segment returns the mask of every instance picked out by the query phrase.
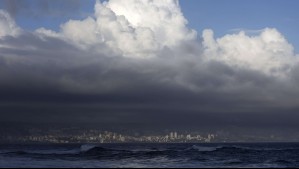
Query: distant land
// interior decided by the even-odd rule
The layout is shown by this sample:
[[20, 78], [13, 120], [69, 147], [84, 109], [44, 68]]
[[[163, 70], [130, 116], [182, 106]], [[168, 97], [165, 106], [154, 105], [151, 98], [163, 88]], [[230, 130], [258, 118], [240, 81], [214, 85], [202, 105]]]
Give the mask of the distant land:
[[70, 126], [59, 124], [46, 125], [41, 126], [40, 124], [36, 126], [31, 124], [19, 124], [19, 126], [13, 124], [14, 127], [10, 127], [12, 124], [7, 123], [1, 125], [0, 143], [52, 143], [56, 144], [87, 143], [216, 143], [245, 142], [243, 143], [252, 142], [298, 142], [299, 138], [299, 134], [290, 134], [281, 132], [278, 130], [272, 133], [259, 130], [251, 133], [246, 133], [236, 127], [224, 129], [210, 129], [203, 128], [202, 130], [198, 129], [188, 130], [163, 129], [157, 130], [136, 130], [138, 129], [125, 130], [116, 127], [112, 129], [90, 126]]

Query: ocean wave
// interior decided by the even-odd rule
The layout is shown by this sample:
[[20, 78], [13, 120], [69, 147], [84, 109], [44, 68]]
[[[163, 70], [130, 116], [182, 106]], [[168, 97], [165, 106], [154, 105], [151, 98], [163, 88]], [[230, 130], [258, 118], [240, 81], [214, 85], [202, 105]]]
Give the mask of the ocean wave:
[[145, 148], [143, 149], [135, 149], [129, 150], [134, 153], [143, 152], [151, 152], [162, 151], [166, 151], [166, 149], [162, 150], [156, 149]]
[[97, 153], [106, 152], [115, 152], [138, 153], [157, 153], [173, 151], [179, 151], [177, 150], [171, 150], [167, 149], [151, 148], [146, 148], [128, 149], [117, 149], [107, 148], [95, 145], [82, 145], [80, 149], [82, 150], [80, 152], [83, 154], [89, 154], [99, 152]]
[[252, 150], [254, 150], [246, 147], [234, 146], [213, 146], [215, 147], [207, 146], [202, 146], [194, 145], [190, 147], [184, 150], [186, 151], [190, 151], [207, 152], [216, 152], [233, 151], [239, 151]]
[[83, 145], [79, 148], [67, 149], [62, 149], [44, 150], [24, 150], [12, 151], [0, 152], [0, 154], [4, 154], [11, 155], [15, 154], [18, 155], [76, 155], [85, 154], [89, 154], [97, 152], [98, 153], [102, 151], [105, 152], [110, 151], [114, 151], [111, 149], [109, 149], [101, 147], [94, 145], [89, 145], [85, 144], [87, 145]]
[[195, 150], [201, 152], [210, 152], [215, 151], [220, 147], [207, 147], [194, 145], [191, 147], [186, 149], [186, 151], [193, 150]]
[[256, 147], [238, 146], [226, 146], [228, 145], [222, 146], [213, 146], [215, 147], [209, 146], [202, 146], [194, 145], [190, 147], [184, 150], [187, 151], [195, 151], [193, 150], [200, 152], [217, 152], [234, 151], [265, 151], [263, 152], [270, 151], [298, 151], [299, 149], [299, 148], [267, 148], [263, 147], [263, 148]]
[[67, 150], [64, 151], [60, 150], [40, 150], [30, 151], [26, 150], [14, 151], [3, 153], [4, 154], [8, 155], [29, 156], [58, 156], [56, 157], [63, 156], [83, 156], [81, 157], [87, 156], [85, 157], [92, 156], [99, 156], [104, 155], [106, 156], [119, 154], [136, 155], [134, 156], [139, 155], [144, 157], [149, 156], [153, 156], [172, 155], [176, 154], [194, 152], [194, 151], [203, 153], [206, 152], [217, 152], [234, 151], [238, 151], [242, 150], [241, 148], [231, 147], [207, 147], [197, 146], [195, 145], [191, 147], [184, 150], [175, 149], [157, 150], [148, 149], [130, 150], [123, 150], [111, 149], [98, 146], [84, 146], [79, 149]]
[[236, 150], [253, 151], [261, 151], [265, 152], [272, 151], [297, 151], [299, 150], [298, 146], [297, 148], [293, 147], [279, 148], [272, 148], [260, 147], [256, 147], [240, 146], [223, 146], [223, 147], [216, 149], [219, 150]]
[[[7, 153], [0, 155], [0, 166], [6, 164], [12, 164], [20, 159], [22, 164], [27, 162], [36, 161], [37, 164], [44, 164], [47, 162], [52, 163], [57, 160], [57, 166], [61, 166], [62, 161], [68, 164], [79, 164], [78, 167], [94, 166], [105, 167], [107, 163], [109, 167], [118, 167], [129, 166], [136, 164], [141, 167], [151, 166], [155, 167], [172, 167], [179, 166], [179, 168], [188, 167], [186, 168], [199, 167], [208, 168], [213, 166], [246, 168], [247, 167], [278, 167], [287, 167], [291, 166], [295, 167], [299, 166], [298, 156], [299, 150], [299, 145], [262, 144], [175, 144], [166, 144], [156, 145], [148, 144], [144, 145], [136, 144], [111, 144], [100, 144], [96, 145], [90, 144], [84, 144], [80, 145], [65, 145], [25, 146], [8, 147], [5, 149], [1, 149], [1, 153]], [[12, 159], [10, 162], [2, 161], [5, 159]], [[292, 149], [292, 151], [286, 151]]]
[[82, 153], [87, 152], [99, 146], [87, 144], [83, 144], [85, 145], [81, 145], [80, 150], [81, 153], [84, 152]]
[[67, 150], [63, 151], [57, 150], [39, 150], [33, 151], [25, 150], [21, 150], [19, 151], [12, 151], [3, 153], [1, 154], [10, 155], [74, 155], [79, 154], [79, 151], [75, 150]]
[[284, 148], [279, 149], [279, 148], [254, 147], [238, 146], [231, 146], [227, 145], [223, 146], [220, 145], [216, 146], [206, 145], [208, 146], [200, 145], [193, 145], [188, 148], [183, 149], [178, 147], [173, 148], [171, 147], [164, 147], [163, 149], [159, 148], [144, 148], [126, 149], [128, 150], [121, 149], [102, 147], [98, 145], [85, 144], [78, 147], [71, 149], [62, 149], [40, 150], [25, 150], [6, 152], [2, 152], [1, 156], [2, 155], [31, 156], [42, 156], [47, 157], [45, 156], [58, 157], [85, 157], [90, 158], [94, 157], [99, 158], [113, 157], [117, 156], [121, 158], [124, 157], [147, 157], [170, 156], [178, 156], [205, 153], [205, 154], [216, 153], [241, 153], [239, 154], [248, 153], [264, 152], [279, 151], [286, 151], [290, 150], [294, 151], [298, 151], [298, 149]]
[[295, 162], [293, 161], [285, 160], [281, 159], [281, 160], [272, 161], [272, 163], [285, 164], [292, 164]]

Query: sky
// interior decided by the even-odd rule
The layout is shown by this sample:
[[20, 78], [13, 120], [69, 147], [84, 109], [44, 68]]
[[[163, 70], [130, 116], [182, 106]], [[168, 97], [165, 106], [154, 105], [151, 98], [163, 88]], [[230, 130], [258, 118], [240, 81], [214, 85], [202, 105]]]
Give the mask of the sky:
[[[275, 0], [271, 1], [271, 4], [265, 0], [242, 1], [236, 0], [228, 0], [224, 1], [214, 0], [188, 0], [184, 1], [180, 0], [180, 4], [184, 15], [189, 21], [189, 27], [201, 32], [205, 29], [210, 28], [214, 30], [217, 37], [220, 37], [228, 33], [242, 30], [253, 31], [257, 31], [267, 27], [272, 27], [276, 28], [285, 35], [288, 40], [296, 47], [296, 51], [299, 47], [299, 35], [296, 35], [299, 28], [299, 23], [297, 6], [299, 5], [299, 2], [295, 0], [286, 0], [288, 1]], [[15, 0], [0, 0], [0, 6], [4, 9], [8, 10], [15, 18], [18, 24], [23, 28], [31, 31], [41, 27], [45, 27], [57, 31], [60, 29], [60, 25], [70, 19], [82, 19], [87, 16], [93, 14], [95, 0], [70, 0], [53, 2], [46, 0], [41, 1], [31, 0], [23, 0], [19, 1]]]
[[299, 2], [292, 0], [282, 1], [274, 0], [270, 2], [263, 0], [244, 1], [232, 0], [225, 1], [207, 0], [142, 0], [138, 1], [132, 0], [89, 1], [71, 0], [42, 1], [32, 0], [0, 0], [0, 118], [2, 122], [57, 123], [69, 124], [76, 123], [91, 123], [103, 126], [121, 126], [125, 128], [134, 124], [135, 128], [170, 128], [189, 129], [234, 127], [248, 129], [284, 129], [292, 131], [298, 128], [299, 92], [298, 37], [298, 10], [295, 9]]

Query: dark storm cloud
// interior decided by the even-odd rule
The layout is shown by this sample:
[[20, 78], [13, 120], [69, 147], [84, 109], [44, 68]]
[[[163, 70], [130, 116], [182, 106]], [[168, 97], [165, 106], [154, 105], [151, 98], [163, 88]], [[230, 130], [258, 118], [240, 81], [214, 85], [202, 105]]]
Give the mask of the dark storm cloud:
[[[0, 80], [0, 91], [1, 121], [46, 122], [73, 123], [125, 124], [137, 124], [156, 128], [174, 126], [186, 128], [208, 126], [218, 127], [231, 125], [247, 127], [253, 126], [266, 127], [288, 126], [293, 127], [298, 126], [294, 119], [298, 119], [298, 92], [293, 87], [292, 81], [281, 81], [263, 73], [243, 68], [236, 68], [220, 62], [215, 61], [203, 62], [200, 52], [191, 50], [193, 45], [184, 44], [178, 51], [165, 50], [160, 52], [160, 57], [148, 60], [130, 59], [119, 56], [111, 56], [107, 53], [113, 53], [104, 45], [97, 46], [97, 50], [102, 49], [102, 55], [89, 51], [81, 50], [65, 41], [55, 38], [43, 37], [30, 33], [25, 33], [16, 38], [10, 37], [3, 38], [0, 42]], [[297, 80], [296, 73], [297, 71], [295, 67], [293, 80]], [[183, 53], [190, 53], [185, 57], [179, 57]]]
[[[142, 127], [155, 128], [178, 128], [182, 129], [207, 127], [212, 128], [236, 127], [241, 128], [277, 128], [281, 127], [294, 128], [299, 127], [297, 123], [299, 106], [298, 66], [290, 64], [292, 54], [292, 48], [276, 29], [265, 29], [260, 36], [250, 37], [243, 34], [228, 35], [216, 40], [211, 30], [205, 30], [201, 40], [195, 38], [195, 34], [186, 27], [186, 23], [183, 16], [178, 8], [168, 9], [171, 15], [164, 16], [164, 6], [172, 5], [176, 7], [175, 1], [164, 1], [151, 6], [152, 4], [137, 4], [143, 8], [148, 8], [156, 12], [156, 5], [163, 9], [161, 14], [152, 18], [158, 26], [146, 24], [134, 27], [124, 18], [134, 19], [129, 11], [126, 16], [119, 17], [109, 8], [98, 2], [95, 7], [96, 11], [94, 16], [80, 21], [73, 20], [61, 25], [61, 32], [54, 32], [50, 30], [40, 29], [34, 32], [27, 32], [17, 28], [4, 11], [0, 11], [2, 18], [0, 26], [4, 28], [0, 35], [0, 122], [55, 123], [92, 123], [102, 126], [133, 126], [138, 129]], [[65, 12], [61, 3], [68, 3], [68, 1], [45, 1], [33, 3], [41, 7], [33, 9], [43, 9], [47, 15], [54, 4], [61, 7], [56, 10]], [[11, 1], [11, 13], [17, 14], [27, 5], [34, 5], [24, 0], [19, 4], [13, 4], [17, 1]], [[140, 16], [149, 18], [153, 14], [149, 12]], [[117, 8], [121, 8], [117, 1], [111, 1]], [[169, 33], [164, 38], [160, 38], [161, 32]], [[13, 25], [16, 30], [12, 32], [8, 25]], [[130, 4], [137, 1], [126, 1], [129, 10]], [[277, 46], [283, 47], [277, 51]], [[175, 27], [174, 31], [168, 30]]]

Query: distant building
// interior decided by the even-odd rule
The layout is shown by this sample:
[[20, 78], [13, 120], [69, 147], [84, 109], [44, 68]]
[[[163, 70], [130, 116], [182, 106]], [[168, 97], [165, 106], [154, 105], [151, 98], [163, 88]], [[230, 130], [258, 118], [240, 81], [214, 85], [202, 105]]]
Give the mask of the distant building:
[[174, 138], [177, 139], [178, 137], [178, 135], [176, 131], [174, 134]]
[[170, 139], [174, 139], [174, 133], [172, 131], [170, 134]]

